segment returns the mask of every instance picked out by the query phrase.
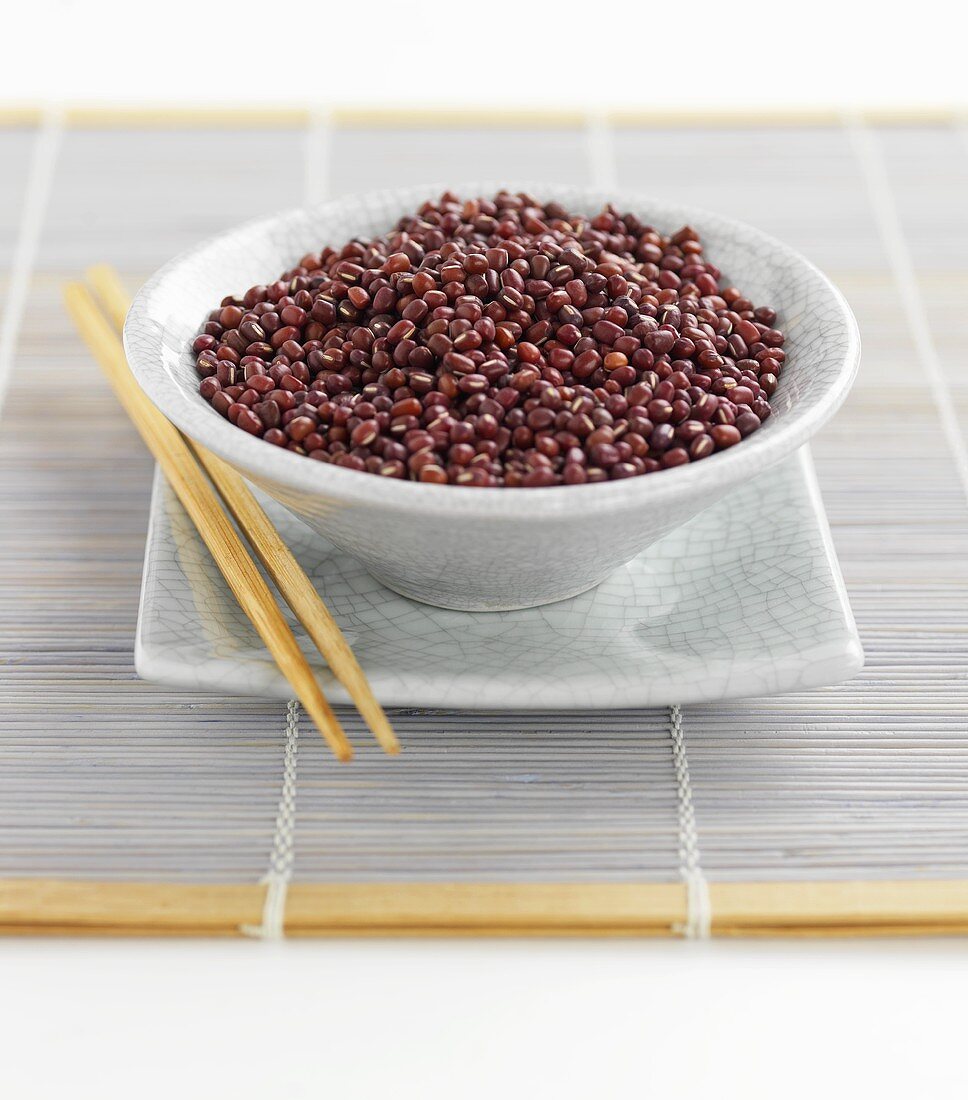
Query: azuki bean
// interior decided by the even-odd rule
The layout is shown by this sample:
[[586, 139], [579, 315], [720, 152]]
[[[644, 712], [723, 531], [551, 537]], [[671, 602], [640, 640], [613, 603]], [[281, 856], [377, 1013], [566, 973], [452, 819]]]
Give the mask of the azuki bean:
[[694, 438], [689, 447], [689, 454], [691, 459], [695, 461], [708, 456], [714, 452], [715, 445], [711, 435], [704, 434]]
[[753, 411], [746, 411], [739, 414], [736, 419], [734, 426], [740, 433], [744, 437], [750, 434], [761, 426], [760, 418]]
[[718, 448], [724, 449], [734, 445], [740, 441], [742, 437], [740, 432], [734, 425], [723, 424], [714, 426], [710, 431], [710, 435]]
[[464, 203], [449, 194], [405, 217], [385, 236], [307, 255], [277, 281], [222, 300], [192, 343], [203, 398], [231, 422], [277, 446], [352, 470], [437, 484], [539, 487], [633, 477], [698, 460], [738, 442], [767, 420], [787, 355], [773, 309], [753, 306], [705, 260], [699, 235], [690, 226], [666, 237], [634, 216], [608, 208], [590, 220], [526, 195], [501, 194]]

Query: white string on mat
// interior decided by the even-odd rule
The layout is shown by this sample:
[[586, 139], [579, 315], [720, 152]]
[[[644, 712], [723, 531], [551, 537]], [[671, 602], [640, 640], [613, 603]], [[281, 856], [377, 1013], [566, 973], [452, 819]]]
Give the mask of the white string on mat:
[[943, 435], [952, 454], [964, 493], [968, 500], [968, 451], [952, 403], [948, 398], [947, 385], [925, 308], [882, 154], [874, 134], [857, 111], [844, 112], [842, 121], [855, 156], [861, 168], [879, 233], [887, 255], [917, 356], [938, 413]]
[[616, 170], [613, 135], [609, 121], [603, 111], [589, 111], [585, 118], [585, 141], [592, 185], [603, 190], [614, 189], [616, 182]]
[[281, 799], [278, 807], [268, 873], [261, 880], [267, 887], [260, 926], [242, 926], [242, 931], [253, 937], [268, 940], [283, 939], [287, 891], [294, 865], [298, 750], [300, 704], [294, 699], [287, 704], [286, 717], [286, 738]]
[[685, 923], [672, 929], [690, 939], [709, 939], [712, 916], [708, 884], [701, 869], [698, 836], [680, 706], [674, 705], [669, 708], [669, 722], [677, 792], [680, 874], [687, 888], [687, 914]]
[[63, 111], [58, 105], [45, 108], [35, 139], [25, 186], [24, 206], [10, 271], [8, 291], [0, 327], [0, 413], [10, 379], [35, 261], [48, 204], [63, 134]]
[[[243, 926], [242, 930], [248, 935], [267, 940], [279, 940], [284, 938], [286, 899], [294, 865], [299, 724], [300, 704], [294, 698], [286, 704], [286, 737], [282, 786], [268, 871], [261, 881], [267, 886], [260, 926]], [[304, 138], [304, 202], [308, 205], [321, 200], [328, 190], [328, 172], [332, 127], [332, 115], [329, 109], [317, 104], [311, 108]]]
[[[676, 783], [679, 841], [680, 875], [687, 888], [687, 912], [685, 924], [673, 927], [675, 931], [691, 939], [705, 939], [710, 935], [711, 913], [708, 886], [700, 867], [698, 839], [680, 707], [676, 704], [670, 708], [669, 719]], [[617, 170], [612, 126], [604, 112], [597, 110], [587, 112], [585, 123], [585, 142], [592, 184], [604, 190], [615, 188], [617, 181]]]

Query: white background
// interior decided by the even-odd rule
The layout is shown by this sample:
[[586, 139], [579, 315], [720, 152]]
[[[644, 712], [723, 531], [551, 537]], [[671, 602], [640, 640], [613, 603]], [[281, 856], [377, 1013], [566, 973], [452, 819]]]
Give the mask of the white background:
[[105, 101], [299, 102], [310, 99], [330, 104], [650, 107], [928, 105], [967, 101], [963, 7], [952, 0], [922, 0], [910, 5], [852, 0], [814, 0], [799, 4], [783, 0], [691, 0], [533, 3], [396, 0], [280, 0], [276, 4], [214, 0], [167, 0], [158, 4], [123, 0], [22, 0], [4, 6], [0, 100], [32, 101], [50, 97]]
[[299, 1098], [454, 1100], [740, 1097], [746, 1100], [926, 1098], [966, 1096], [964, 991], [967, 975], [964, 943], [845, 941], [841, 943], [530, 942], [182, 943], [0, 942], [0, 1096], [10, 1100], [105, 1100]]
[[[867, 1097], [965, 1095], [965, 942], [721, 943], [448, 942], [214, 943], [0, 940], [0, 1096], [14, 1100], [60, 1097], [449, 1097]], [[736, 108], [966, 105], [964, 38], [952, 4], [790, 3], [541, 4], [238, 3], [34, 2], [4, 11], [0, 103], [74, 102], [299, 103], [504, 107]]]

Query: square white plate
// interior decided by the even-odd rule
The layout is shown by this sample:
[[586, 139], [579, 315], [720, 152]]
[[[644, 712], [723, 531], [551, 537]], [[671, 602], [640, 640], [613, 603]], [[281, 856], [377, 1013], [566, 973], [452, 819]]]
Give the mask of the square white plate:
[[[330, 606], [383, 705], [487, 709], [552, 709], [646, 707], [803, 690], [844, 680], [862, 667], [863, 654], [832, 545], [809, 454], [806, 448], [662, 539], [596, 589], [566, 601], [521, 611], [473, 613], [439, 609], [410, 601], [382, 587], [354, 559], [332, 547], [272, 500], [259, 494], [264, 507]], [[288, 698], [292, 693], [230, 593], [195, 530], [164, 479], [156, 471], [136, 645], [136, 667], [143, 678], [166, 685], [244, 695]], [[349, 701], [290, 615], [302, 646], [318, 670], [323, 688], [333, 703]]]

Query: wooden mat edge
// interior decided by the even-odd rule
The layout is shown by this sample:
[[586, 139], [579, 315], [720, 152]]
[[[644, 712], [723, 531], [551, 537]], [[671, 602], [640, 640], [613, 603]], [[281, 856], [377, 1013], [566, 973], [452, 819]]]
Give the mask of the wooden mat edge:
[[[365, 883], [289, 884], [284, 925], [288, 936], [405, 936], [478, 935], [671, 936], [681, 934], [686, 915], [686, 892], [683, 884], [463, 883]], [[968, 930], [968, 880], [711, 883], [709, 888], [714, 936], [836, 936], [965, 934]], [[259, 884], [202, 885], [35, 879], [0, 879], [0, 934], [218, 936], [246, 934], [261, 923], [265, 887]]]
[[[405, 107], [335, 107], [331, 109], [296, 106], [259, 107], [245, 104], [220, 106], [163, 105], [114, 106], [73, 104], [65, 106], [63, 116], [66, 125], [73, 128], [254, 128], [265, 127], [302, 128], [318, 119], [338, 128], [446, 128], [450, 127], [577, 128], [586, 125], [589, 115], [579, 110], [509, 109], [505, 110]], [[832, 108], [761, 110], [677, 110], [615, 109], [598, 112], [597, 119], [616, 127], [742, 127], [777, 126], [828, 127], [842, 124], [843, 113]], [[887, 126], [958, 124], [968, 119], [968, 104], [919, 108], [866, 108], [853, 113], [868, 124]], [[44, 116], [44, 108], [38, 105], [0, 104], [0, 127], [34, 127]]]

